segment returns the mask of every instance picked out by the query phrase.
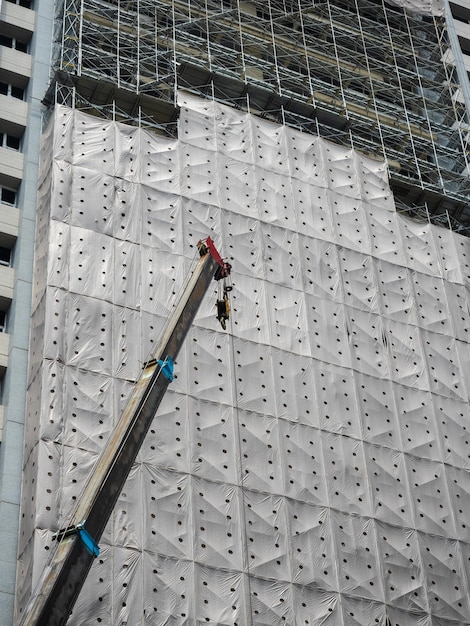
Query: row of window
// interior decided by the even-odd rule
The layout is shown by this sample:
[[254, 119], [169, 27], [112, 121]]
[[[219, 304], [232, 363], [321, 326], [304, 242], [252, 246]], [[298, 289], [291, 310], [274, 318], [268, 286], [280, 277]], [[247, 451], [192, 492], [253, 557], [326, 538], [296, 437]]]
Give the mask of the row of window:
[[[25, 100], [25, 90], [10, 83], [0, 82], [0, 94], [14, 98], [23, 101]], [[26, 53], [28, 52], [28, 45], [18, 39], [1, 34], [0, 37], [0, 45]], [[17, 206], [17, 191], [7, 187], [0, 186], [0, 203], [14, 207]], [[21, 146], [21, 139], [7, 133], [0, 132], [0, 147], [16, 150], [20, 150]], [[6, 247], [0, 246], [0, 266], [11, 267], [13, 250]], [[7, 332], [7, 325], [8, 311], [0, 310], [0, 333]], [[33, 0], [5, 0], [12, 3], [29, 9], [33, 9]], [[0, 404], [3, 403], [3, 370], [0, 374]]]
[[28, 44], [25, 43], [15, 38], [0, 34], [0, 45], [17, 50], [21, 52], [28, 53]]
[[27, 8], [32, 9], [33, 5], [33, 4], [32, 0], [7, 0], [7, 1], [20, 6]]
[[25, 94], [25, 90], [21, 87], [17, 87], [11, 84], [0, 82], [0, 94], [13, 97], [24, 101]]

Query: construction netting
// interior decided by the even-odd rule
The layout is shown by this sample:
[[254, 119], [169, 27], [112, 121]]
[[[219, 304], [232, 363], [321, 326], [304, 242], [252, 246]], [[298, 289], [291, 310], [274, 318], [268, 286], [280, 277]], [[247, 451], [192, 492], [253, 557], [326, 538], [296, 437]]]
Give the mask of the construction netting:
[[233, 266], [232, 318], [225, 333], [215, 318], [216, 286], [205, 298], [176, 365], [175, 375], [101, 540], [101, 553], [94, 563], [69, 622], [70, 626], [200, 624], [234, 625], [443, 626], [470, 624], [469, 585], [470, 565], [470, 428], [468, 398], [470, 241], [447, 230], [402, 218], [396, 211], [383, 164], [317, 137], [181, 92], [178, 139], [171, 139], [58, 106], [44, 135], [41, 160], [27, 426], [17, 592], [18, 619], [54, 547], [53, 532], [67, 526], [80, 493], [191, 270], [198, 240], [211, 235]]
[[432, 15], [442, 17], [445, 12], [445, 0], [386, 0], [387, 3], [392, 5], [399, 6], [413, 13], [424, 15]]

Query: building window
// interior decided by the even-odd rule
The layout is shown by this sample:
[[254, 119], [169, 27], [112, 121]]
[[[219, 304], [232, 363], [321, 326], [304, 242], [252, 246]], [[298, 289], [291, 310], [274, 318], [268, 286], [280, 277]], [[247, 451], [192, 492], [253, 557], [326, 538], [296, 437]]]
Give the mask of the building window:
[[12, 249], [5, 247], [0, 246], [0, 265], [3, 266], [7, 267], [11, 267], [12, 255]]
[[21, 52], [27, 52], [28, 48], [27, 44], [20, 41], [14, 38], [9, 37], [5, 35], [0, 35], [0, 45], [17, 50]]
[[7, 83], [0, 82], [0, 94], [10, 96], [24, 101], [24, 89]]
[[16, 206], [17, 194], [15, 190], [10, 189], [6, 187], [0, 187], [0, 197], [1, 203], [12, 206]]
[[6, 0], [14, 4], [27, 8], [32, 8], [32, 0]]
[[7, 312], [5, 311], [0, 310], [0, 332], [2, 333], [6, 333], [7, 331]]
[[20, 150], [21, 140], [18, 138], [11, 135], [5, 134], [7, 133], [0, 132], [0, 146], [5, 148], [9, 148], [15, 150]]

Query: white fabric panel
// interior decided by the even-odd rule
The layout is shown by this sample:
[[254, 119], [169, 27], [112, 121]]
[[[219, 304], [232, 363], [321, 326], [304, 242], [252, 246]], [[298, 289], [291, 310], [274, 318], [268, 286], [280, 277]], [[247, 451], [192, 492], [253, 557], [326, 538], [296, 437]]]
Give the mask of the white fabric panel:
[[295, 611], [295, 619], [293, 623], [305, 623], [306, 621], [316, 624], [330, 624], [333, 626], [344, 626], [340, 602], [340, 597], [338, 593], [330, 593], [318, 590], [315, 586], [299, 586], [297, 585], [293, 587], [293, 600]]
[[332, 530], [335, 537], [336, 549], [342, 555], [337, 561], [339, 589], [344, 593], [362, 598], [377, 599], [382, 598], [382, 590], [375, 587], [381, 587], [381, 583], [377, 553], [377, 543], [375, 525], [374, 520], [352, 515], [347, 515], [337, 511], [332, 511]]
[[159, 409], [158, 414], [154, 420], [150, 432], [143, 445], [140, 454], [141, 461], [167, 468], [189, 473], [190, 469], [190, 457], [189, 426], [186, 419], [181, 416], [188, 415], [188, 397], [182, 393], [173, 393], [169, 391], [164, 397]]
[[404, 266], [385, 261], [378, 261], [376, 265], [378, 272], [378, 277], [380, 285], [381, 309], [381, 315], [405, 324], [418, 325], [417, 310], [415, 304], [412, 280], [409, 270]]
[[444, 4], [442, 0], [388, 0], [389, 3], [402, 7], [414, 13], [429, 15], [444, 16]]
[[319, 426], [324, 430], [359, 438], [361, 430], [358, 418], [358, 409], [353, 375], [351, 370], [347, 368], [342, 368], [326, 363], [319, 363], [312, 367], [315, 380], [317, 403], [316, 412]]
[[[78, 367], [107, 375], [113, 373], [113, 329], [112, 325], [113, 309], [109, 301], [95, 297], [88, 297], [69, 292], [66, 303], [67, 309], [66, 344], [66, 361], [67, 365]], [[91, 271], [89, 285], [96, 284]]]
[[[191, 487], [189, 475], [183, 476], [172, 471], [158, 469], [145, 462], [143, 476], [143, 489], [145, 494], [158, 493], [158, 497], [151, 498], [146, 504], [146, 509], [148, 518], [145, 525], [147, 530], [143, 540], [144, 549], [150, 552], [156, 552], [178, 558], [192, 556], [192, 532], [186, 512], [191, 508]], [[159, 486], [157, 490], [153, 485]]]
[[441, 269], [443, 276], [446, 280], [444, 282], [444, 286], [456, 283], [462, 283], [463, 279], [463, 275], [462, 268], [459, 261], [459, 256], [457, 250], [459, 243], [453, 235], [451, 231], [446, 229], [433, 230], [435, 245], [439, 253], [441, 264]]
[[69, 289], [70, 256], [70, 228], [66, 223], [52, 221], [51, 226], [52, 239], [53, 243], [50, 246], [50, 250], [48, 268], [48, 285], [53, 286], [66, 291]]
[[276, 405], [276, 415], [292, 421], [297, 421], [309, 424], [316, 424], [315, 393], [313, 382], [313, 369], [311, 359], [295, 355], [289, 352], [273, 349], [271, 353], [274, 377], [274, 384], [277, 391], [275, 395]]
[[328, 241], [324, 241], [321, 239], [300, 236], [299, 241], [300, 253], [302, 265], [304, 291], [317, 297], [340, 301], [342, 298], [340, 269], [337, 247]]
[[305, 296], [308, 313], [309, 328], [310, 327], [309, 337], [311, 346], [311, 353], [316, 359], [336, 365], [345, 367], [350, 366], [349, 341], [345, 332], [346, 326], [346, 320], [344, 306], [341, 304], [313, 297]]
[[442, 279], [415, 272], [411, 272], [411, 277], [416, 295], [419, 325], [424, 328], [440, 333], [448, 335], [452, 335], [452, 330], [448, 307], [446, 305], [446, 296]]
[[388, 523], [405, 524], [409, 527], [413, 526], [412, 508], [407, 486], [406, 471], [404, 455], [400, 452], [380, 446], [365, 444], [364, 448], [371, 486], [375, 517]]
[[419, 533], [418, 538], [421, 550], [426, 553], [425, 567], [428, 590], [428, 597], [431, 609], [438, 618], [458, 621], [464, 619], [468, 613], [469, 605], [468, 597], [463, 592], [463, 568], [459, 545], [457, 541], [436, 536]]
[[452, 325], [457, 339], [464, 342], [468, 341], [470, 330], [468, 326], [468, 306], [466, 288], [461, 284], [446, 281], [444, 284], [446, 298], [452, 320]]
[[153, 141], [147, 135], [141, 136], [142, 156], [142, 167], [141, 180], [144, 188], [148, 186], [160, 190], [165, 193], [178, 195], [179, 190], [179, 165], [180, 154], [178, 142], [174, 140], [161, 138], [161, 141], [157, 143]]
[[450, 507], [448, 488], [442, 463], [420, 459], [408, 455], [406, 458], [408, 474], [415, 511], [415, 524], [418, 529], [428, 533], [455, 536], [454, 522]]
[[278, 420], [273, 417], [252, 413], [243, 413], [239, 412], [241, 442], [240, 446], [242, 457], [242, 472], [245, 485], [249, 488], [257, 488], [269, 493], [282, 493], [282, 478], [281, 453], [279, 446]]
[[469, 589], [470, 526], [468, 520], [470, 450], [468, 392], [470, 305], [470, 243], [459, 235], [397, 216], [384, 164], [308, 135], [182, 92], [178, 139], [169, 139], [58, 107], [46, 132], [39, 193], [34, 310], [31, 331], [30, 373], [18, 580], [18, 607], [23, 608], [49, 554], [53, 530], [67, 525], [82, 488], [168, 318], [197, 257], [197, 240], [210, 234], [233, 266], [232, 316], [227, 333], [215, 321], [216, 283], [209, 289], [176, 363], [175, 378], [164, 398], [102, 538], [102, 553], [94, 564], [68, 626], [83, 626], [95, 623], [135, 626], [173, 624], [293, 624], [437, 626], [470, 624]]
[[[80, 111], [76, 111], [74, 117], [68, 120], [69, 125], [68, 130], [72, 137], [72, 148], [66, 155], [64, 149], [64, 156], [67, 161], [71, 161], [73, 165], [83, 166], [93, 170], [97, 170], [114, 177], [115, 169], [116, 141], [116, 126], [98, 118], [91, 118], [86, 114]], [[127, 134], [126, 130], [122, 131]]]
[[343, 282], [344, 302], [349, 306], [373, 313], [378, 313], [379, 308], [378, 293], [378, 288], [374, 265], [373, 258], [356, 252], [347, 248], [339, 248], [339, 260]]
[[240, 525], [241, 513], [237, 486], [196, 478], [192, 483], [193, 524], [199, 530], [194, 541], [194, 558], [197, 562], [217, 568], [232, 569], [238, 571], [243, 570], [243, 554], [239, 549], [241, 529]]
[[[321, 505], [325, 503], [327, 496], [327, 489], [321, 445], [320, 431], [301, 424], [297, 424], [286, 420], [279, 420], [279, 447], [283, 457], [282, 470], [284, 477], [284, 489], [287, 496], [297, 502]], [[296, 506], [293, 501], [292, 506]]]
[[400, 430], [401, 426], [401, 421], [397, 413], [394, 401], [394, 389], [389, 380], [380, 380], [366, 375], [355, 373], [358, 408], [362, 425], [363, 438], [370, 443], [398, 450], [402, 449]]
[[384, 320], [385, 335], [387, 343], [390, 348], [392, 355], [392, 378], [397, 382], [414, 388], [426, 390], [429, 389], [429, 379], [419, 329], [418, 327], [408, 326], [404, 324]]
[[[64, 221], [68, 224], [112, 236], [114, 227], [114, 212], [111, 207], [115, 205], [119, 182], [110, 175], [106, 175], [89, 168], [76, 167], [72, 168], [70, 164], [64, 162], [64, 170], [61, 174], [60, 184], [64, 189], [64, 193], [68, 193], [70, 197], [63, 197], [63, 208], [71, 207], [71, 213], [66, 220], [65, 215], [55, 214], [52, 209], [52, 218]], [[94, 190], [90, 195], [90, 188]], [[59, 222], [56, 226], [62, 226]]]
[[383, 622], [385, 618], [385, 611], [383, 605], [376, 602], [358, 599], [353, 599], [343, 594], [342, 599], [343, 617], [344, 623], [353, 626], [362, 626], [366, 624], [375, 624]]
[[411, 529], [405, 532], [399, 527], [383, 522], [377, 522], [377, 536], [379, 553], [382, 557], [383, 587], [386, 600], [391, 607], [399, 607], [411, 612], [402, 614], [402, 619], [411, 624], [420, 623], [414, 621], [413, 612], [425, 612], [427, 608], [427, 585], [420, 554], [420, 549], [417, 532]]
[[371, 242], [371, 248], [372, 254], [380, 259], [398, 265], [398, 267], [406, 265], [405, 260], [406, 257], [400, 229], [401, 217], [389, 209], [381, 209], [376, 206], [376, 199], [372, 203], [364, 206], [365, 215], [369, 223]]
[[[428, 365], [431, 390], [438, 394], [448, 397], [455, 397], [463, 399], [467, 399], [467, 395], [463, 376], [460, 374], [463, 371], [460, 367], [457, 343], [453, 337], [448, 335], [443, 335], [422, 330], [421, 335]], [[462, 358], [467, 361], [465, 353], [463, 350]]]
[[142, 192], [140, 196], [142, 215], [142, 227], [141, 240], [143, 245], [148, 247], [152, 252], [163, 254], [164, 252], [176, 254], [183, 254], [184, 242], [180, 241], [176, 234], [181, 232], [182, 226], [181, 198], [172, 194], [160, 192], [148, 186], [142, 186]]
[[232, 484], [237, 483], [237, 456], [236, 435], [233, 411], [232, 407], [224, 407], [219, 404], [200, 400], [190, 399], [189, 411], [192, 417], [190, 438], [192, 443], [192, 454], [191, 459], [195, 475], [211, 480], [219, 480]]
[[400, 228], [406, 256], [406, 260], [407, 266], [411, 269], [421, 273], [435, 275], [439, 270], [439, 259], [432, 234], [432, 228], [430, 224], [414, 222], [410, 219], [403, 218], [400, 222]]
[[144, 582], [142, 590], [142, 596], [145, 600], [145, 610], [143, 623], [165, 624], [190, 622], [193, 618], [194, 582], [194, 565], [190, 562], [162, 555], [143, 552], [144, 568]]
[[[75, 175], [75, 170], [70, 162], [65, 160], [54, 159], [52, 163], [53, 173], [55, 181], [55, 187], [53, 196], [56, 201], [50, 206], [50, 217], [60, 222], [70, 224], [73, 209], [72, 198], [72, 194], [75, 189], [74, 182], [81, 181], [81, 187], [86, 179], [82, 178], [86, 172], [87, 176], [93, 171], [88, 169], [84, 172], [80, 172], [78, 180]], [[85, 215], [85, 207], [81, 207], [73, 212], [78, 214], [81, 209]], [[73, 199], [77, 198], [76, 192]], [[83, 201], [83, 193], [80, 197]]]
[[287, 583], [252, 576], [251, 583], [252, 596], [251, 600], [252, 622], [264, 626], [272, 625], [277, 626], [288, 623], [295, 623], [292, 587]]
[[444, 461], [457, 468], [467, 469], [470, 462], [470, 445], [469, 438], [467, 434], [467, 427], [469, 416], [469, 412], [468, 403], [441, 397], [437, 397], [435, 400], [436, 420], [439, 431]]
[[[86, 450], [70, 445], [62, 445], [61, 450], [60, 485], [60, 507], [58, 513], [56, 525], [52, 530], [57, 530], [61, 528], [67, 527], [69, 519], [75, 508], [77, 500], [95, 463], [96, 463], [99, 455], [92, 450]], [[70, 433], [69, 438], [73, 444], [73, 438], [78, 439], [77, 435]]]
[[351, 360], [353, 368], [366, 374], [380, 378], [390, 378], [390, 368], [388, 346], [388, 342], [383, 339], [386, 335], [380, 316], [358, 310], [349, 309], [348, 331], [350, 335]]
[[196, 591], [195, 589], [196, 599], [195, 620], [200, 623], [214, 622], [221, 625], [228, 625], [236, 623], [248, 623], [246, 596], [246, 586], [245, 577], [237, 572], [225, 571], [208, 567], [198, 564], [195, 569]]
[[395, 386], [395, 400], [398, 413], [406, 418], [400, 423], [403, 450], [415, 456], [438, 461], [442, 460], [441, 439], [436, 426], [435, 421], [433, 402], [433, 397], [426, 391], [411, 389], [405, 386]]
[[242, 341], [234, 341], [235, 355], [235, 374], [237, 378], [237, 387], [238, 395], [237, 404], [239, 408], [249, 411], [255, 411], [272, 416], [276, 414], [276, 400], [274, 384], [273, 364], [271, 357], [271, 350], [268, 346]]
[[325, 473], [330, 506], [334, 509], [350, 513], [371, 515], [372, 505], [367, 480], [365, 460], [362, 443], [356, 439], [323, 431], [321, 437], [323, 450]]
[[[292, 185], [293, 200], [294, 206], [299, 214], [298, 220], [297, 220], [299, 232], [311, 237], [315, 237], [322, 241], [327, 241], [332, 242], [336, 241], [336, 235], [333, 223], [333, 218], [330, 203], [330, 192], [326, 187], [326, 183], [318, 181], [319, 186], [313, 186], [307, 182], [295, 180]], [[317, 174], [313, 180], [317, 180], [321, 174]]]

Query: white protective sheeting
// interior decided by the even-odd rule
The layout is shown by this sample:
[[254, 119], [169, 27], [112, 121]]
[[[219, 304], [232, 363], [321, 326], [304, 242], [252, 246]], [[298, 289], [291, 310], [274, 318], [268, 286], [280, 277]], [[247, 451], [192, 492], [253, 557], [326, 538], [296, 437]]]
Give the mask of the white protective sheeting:
[[207, 295], [178, 360], [175, 379], [165, 397], [101, 541], [102, 553], [94, 564], [69, 623], [74, 626], [197, 624], [412, 626], [470, 624], [469, 588], [470, 530], [470, 443], [468, 406], [470, 241], [437, 227], [407, 221], [397, 215], [383, 164], [322, 140], [182, 92], [178, 141], [57, 107], [45, 136], [37, 238], [36, 288], [31, 341], [31, 367], [18, 578], [18, 608], [20, 612], [47, 559], [53, 531], [67, 523], [81, 489], [189, 273], [198, 239], [211, 234], [233, 265], [232, 320], [225, 334], [214, 317], [214, 291]]
[[386, 0], [388, 4], [399, 6], [413, 13], [424, 15], [432, 15], [442, 17], [444, 14], [445, 9], [444, 0]]

